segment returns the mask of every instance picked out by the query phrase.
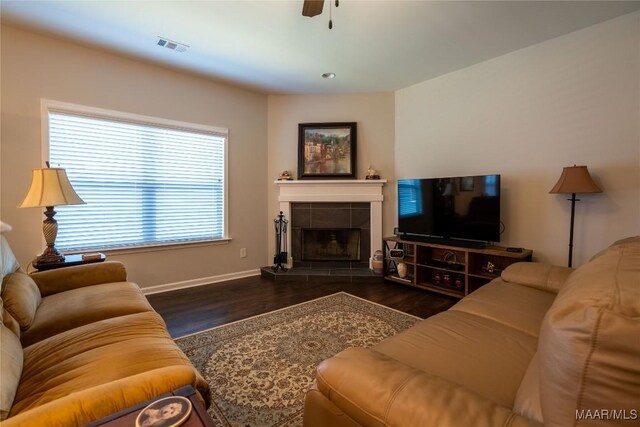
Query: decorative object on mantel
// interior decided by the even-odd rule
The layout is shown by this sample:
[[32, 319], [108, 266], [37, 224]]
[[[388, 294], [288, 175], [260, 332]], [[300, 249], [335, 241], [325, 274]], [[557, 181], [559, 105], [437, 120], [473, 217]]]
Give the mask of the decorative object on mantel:
[[298, 170], [298, 179], [339, 179], [343, 178], [356, 179], [357, 122], [340, 122], [338, 123], [299, 123]]
[[379, 172], [374, 169], [373, 169], [371, 165], [369, 165], [365, 179], [370, 180], [376, 180], [380, 179], [380, 175], [377, 173]]
[[85, 203], [78, 195], [73, 188], [67, 176], [65, 169], [59, 168], [49, 168], [49, 162], [46, 162], [48, 168], [34, 169], [32, 175], [32, 182], [28, 192], [25, 198], [19, 207], [21, 208], [32, 207], [46, 207], [44, 214], [46, 218], [43, 222], [43, 231], [47, 247], [43, 253], [35, 259], [34, 265], [52, 263], [58, 263], [64, 261], [64, 257], [55, 247], [55, 242], [58, 231], [58, 225], [54, 217], [55, 213], [54, 206], [84, 204]]
[[284, 219], [284, 215], [281, 210], [279, 214], [274, 220], [276, 237], [276, 251], [274, 257], [274, 264], [272, 269], [275, 273], [280, 269], [286, 272], [288, 270], [285, 266], [288, 260], [287, 243], [287, 234], [288, 220]]
[[281, 173], [280, 174], [278, 180], [293, 180], [293, 178], [288, 170], [286, 170]]
[[602, 191], [598, 185], [593, 180], [590, 175], [586, 166], [574, 166], [570, 167], [564, 167], [561, 175], [558, 181], [549, 193], [554, 194], [571, 194], [571, 198], [566, 200], [571, 201], [570, 233], [569, 240], [569, 244], [568, 267], [572, 267], [573, 240], [575, 212], [575, 202], [581, 200], [576, 198], [576, 193], [601, 193]]

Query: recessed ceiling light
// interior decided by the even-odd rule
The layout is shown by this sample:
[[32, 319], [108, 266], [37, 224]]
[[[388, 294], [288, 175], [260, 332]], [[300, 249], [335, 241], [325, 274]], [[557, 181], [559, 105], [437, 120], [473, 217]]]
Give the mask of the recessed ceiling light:
[[332, 79], [336, 77], [336, 74], [332, 72], [327, 72], [329, 73], [323, 73], [322, 76], [323, 78], [328, 79]]

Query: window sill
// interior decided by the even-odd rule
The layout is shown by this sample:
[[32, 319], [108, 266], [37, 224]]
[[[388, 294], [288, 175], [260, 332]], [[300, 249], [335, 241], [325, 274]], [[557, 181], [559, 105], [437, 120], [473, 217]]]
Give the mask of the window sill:
[[215, 246], [228, 244], [232, 239], [229, 237], [214, 240], [187, 242], [181, 243], [154, 244], [156, 245], [130, 247], [112, 248], [97, 248], [74, 251], [65, 251], [64, 254], [68, 254], [96, 252], [101, 252], [107, 255], [115, 256], [131, 254], [163, 251], [183, 249], [196, 247]]

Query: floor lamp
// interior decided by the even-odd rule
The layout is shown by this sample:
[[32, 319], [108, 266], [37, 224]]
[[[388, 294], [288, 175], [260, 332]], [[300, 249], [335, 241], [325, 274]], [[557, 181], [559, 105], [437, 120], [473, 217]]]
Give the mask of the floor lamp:
[[576, 198], [576, 193], [601, 193], [602, 191], [591, 177], [586, 166], [575, 166], [569, 167], [564, 167], [561, 175], [558, 181], [549, 193], [571, 194], [571, 198], [566, 200], [571, 201], [571, 210], [570, 229], [569, 244], [568, 267], [572, 267], [573, 242], [575, 211], [575, 202], [581, 200]]

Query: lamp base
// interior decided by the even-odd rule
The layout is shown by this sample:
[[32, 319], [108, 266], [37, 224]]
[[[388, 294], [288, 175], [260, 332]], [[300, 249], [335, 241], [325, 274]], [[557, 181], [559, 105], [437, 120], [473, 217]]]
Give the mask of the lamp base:
[[42, 254], [36, 258], [33, 264], [46, 264], [63, 262], [65, 258], [55, 247], [55, 242], [58, 230], [58, 224], [54, 217], [56, 213], [53, 206], [47, 206], [44, 214], [46, 218], [43, 222], [43, 232], [47, 246]]
[[34, 265], [37, 264], [43, 264], [56, 263], [63, 262], [65, 259], [64, 255], [60, 254], [55, 247], [47, 247], [42, 254], [37, 257], [34, 261]]

